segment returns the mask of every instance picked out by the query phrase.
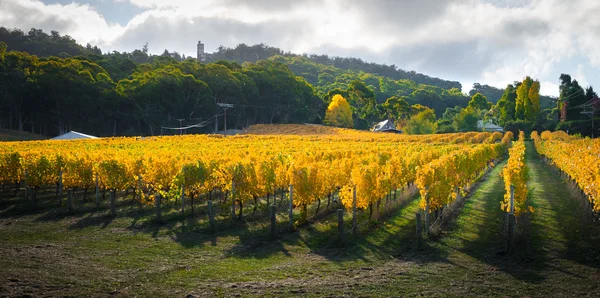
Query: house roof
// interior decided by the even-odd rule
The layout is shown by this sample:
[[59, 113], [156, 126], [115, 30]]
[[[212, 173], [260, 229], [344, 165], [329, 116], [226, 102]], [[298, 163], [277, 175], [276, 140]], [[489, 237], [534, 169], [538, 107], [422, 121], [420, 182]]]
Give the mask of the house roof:
[[394, 129], [395, 127], [394, 122], [389, 119], [377, 123], [373, 128], [373, 131], [381, 131], [387, 129]]
[[93, 136], [77, 132], [73, 131], [71, 131], [53, 138], [51, 139], [54, 140], [61, 140], [80, 139], [97, 139], [98, 137]]
[[503, 129], [503, 127], [496, 125], [490, 122], [485, 122], [485, 123], [481, 120], [479, 120], [477, 124], [478, 127], [483, 130], [489, 130], [502, 131]]

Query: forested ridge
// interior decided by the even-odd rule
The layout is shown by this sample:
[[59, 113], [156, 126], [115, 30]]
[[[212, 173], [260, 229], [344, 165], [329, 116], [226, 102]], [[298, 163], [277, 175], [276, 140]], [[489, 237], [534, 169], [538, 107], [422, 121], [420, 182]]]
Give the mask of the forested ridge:
[[[202, 123], [204, 128], [194, 128], [189, 132], [209, 132], [217, 128], [214, 116], [223, 114], [217, 103], [231, 103], [236, 107], [227, 111], [228, 128], [242, 128], [255, 123], [321, 123], [327, 105], [333, 93], [342, 93], [348, 97], [356, 117], [355, 127], [366, 129], [386, 115], [381, 105], [392, 96], [404, 97], [412, 105], [419, 104], [433, 108], [439, 116], [449, 107], [466, 106], [469, 98], [460, 92], [460, 84], [445, 84], [452, 89], [416, 83], [399, 75], [403, 73], [412, 74], [412, 78], [420, 78], [418, 74], [392, 70], [394, 66], [390, 67], [366, 63], [359, 59], [332, 58], [299, 56], [276, 51], [274, 56], [251, 55], [260, 58], [240, 63], [220, 59], [237, 58], [225, 55], [231, 51], [222, 49], [209, 56], [209, 64], [200, 64], [195, 60], [167, 50], [161, 55], [149, 55], [147, 45], [130, 53], [118, 52], [103, 53], [95, 45], [80, 46], [70, 36], [63, 36], [54, 30], [49, 34], [34, 28], [28, 32], [0, 28], [0, 41], [6, 44], [2, 50], [0, 93], [1, 106], [0, 125], [4, 128], [23, 130], [51, 136], [72, 129], [103, 136], [112, 135], [159, 135], [161, 126], [178, 126], [183, 118], [183, 126]], [[251, 48], [270, 53], [273, 48], [258, 44]], [[384, 75], [355, 70], [361, 67]], [[238, 53], [245, 46], [241, 45], [233, 52]], [[422, 76], [435, 83], [440, 80]], [[319, 59], [327, 63], [318, 63]]]
[[[365, 62], [360, 59], [294, 54], [263, 44], [251, 46], [241, 44], [233, 48], [220, 47], [215, 53], [207, 54], [207, 64], [165, 49], [161, 55], [150, 55], [147, 44], [131, 52], [102, 52], [97, 46], [81, 46], [72, 38], [53, 30], [48, 34], [36, 28], [26, 32], [0, 27], [0, 128], [26, 131], [51, 137], [72, 129], [100, 136], [152, 135], [178, 133], [162, 127], [191, 127], [187, 133], [206, 133], [224, 129], [224, 111], [218, 103], [234, 104], [227, 112], [227, 129], [238, 129], [261, 123], [323, 123], [326, 109], [336, 94], [343, 95], [352, 109], [352, 128], [368, 129], [381, 120], [390, 119], [400, 128], [410, 133], [436, 133], [478, 130], [477, 120], [498, 124], [508, 130], [563, 129], [591, 135], [591, 122], [577, 106], [596, 96], [591, 86], [585, 90], [567, 75], [561, 75], [560, 99], [539, 95], [539, 81], [531, 94], [522, 94], [519, 98], [528, 105], [534, 99], [537, 109], [529, 111], [528, 117], [516, 111], [517, 91], [522, 82], [519, 80], [503, 89], [475, 83], [468, 94], [463, 93], [459, 83], [401, 70], [396, 67]], [[528, 78], [523, 82], [534, 82]]]

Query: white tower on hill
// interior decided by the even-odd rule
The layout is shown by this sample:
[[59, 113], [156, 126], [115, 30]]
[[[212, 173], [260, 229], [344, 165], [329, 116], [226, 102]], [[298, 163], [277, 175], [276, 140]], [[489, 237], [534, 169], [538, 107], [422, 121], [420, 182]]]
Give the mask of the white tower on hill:
[[198, 40], [197, 49], [197, 60], [200, 61], [205, 62], [206, 60], [206, 55], [204, 49], [204, 44], [199, 41]]

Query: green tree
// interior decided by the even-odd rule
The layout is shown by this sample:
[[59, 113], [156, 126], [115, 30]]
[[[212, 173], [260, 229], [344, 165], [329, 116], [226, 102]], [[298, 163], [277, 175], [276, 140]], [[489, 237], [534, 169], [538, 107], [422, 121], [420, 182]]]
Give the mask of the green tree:
[[459, 114], [454, 117], [453, 126], [456, 132], [478, 131], [477, 123], [479, 119], [477, 111], [470, 107], [461, 110]]
[[0, 61], [1, 63], [4, 59], [7, 48], [7, 44], [3, 42], [0, 42]]
[[526, 120], [534, 123], [538, 121], [540, 114], [540, 84], [538, 80], [533, 81], [528, 93], [529, 103], [526, 110]]
[[502, 126], [508, 121], [513, 121], [515, 118], [516, 96], [516, 89], [514, 85], [508, 84], [501, 98], [497, 104], [497, 109], [496, 109], [498, 113], [497, 117], [499, 120], [498, 124]]
[[409, 134], [431, 134], [436, 132], [437, 128], [436, 117], [434, 111], [431, 109], [427, 109], [411, 117], [404, 128], [405, 132]]
[[410, 106], [406, 100], [402, 97], [392, 96], [387, 99], [384, 104], [381, 105], [383, 110], [383, 118], [387, 118], [391, 119], [395, 121], [399, 120], [404, 119], [410, 114]]
[[489, 109], [490, 105], [486, 97], [479, 93], [475, 93], [472, 97], [468, 104], [468, 107], [474, 110], [485, 110]]
[[378, 120], [377, 109], [377, 104], [375, 98], [375, 93], [361, 81], [357, 80], [353, 80], [348, 87], [347, 93], [349, 98], [348, 101], [354, 109], [354, 120], [355, 122], [354, 127], [361, 129], [368, 129], [372, 124]]
[[324, 122], [325, 125], [340, 127], [351, 128], [353, 127], [352, 110], [350, 105], [345, 98], [338, 94], [333, 97], [331, 102], [328, 107], [325, 115]]
[[517, 94], [515, 110], [515, 119], [520, 120], [524, 120], [527, 114], [531, 113], [533, 112], [528, 112], [531, 108], [531, 103], [529, 97], [529, 91], [533, 82], [533, 81], [528, 75], [523, 81], [521, 85], [517, 89], [516, 94]]

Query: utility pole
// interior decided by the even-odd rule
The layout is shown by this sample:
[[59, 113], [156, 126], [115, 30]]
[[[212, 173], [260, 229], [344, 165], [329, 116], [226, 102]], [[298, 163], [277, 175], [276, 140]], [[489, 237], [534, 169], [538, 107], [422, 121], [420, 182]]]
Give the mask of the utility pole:
[[591, 100], [584, 104], [577, 106], [578, 107], [583, 109], [584, 110], [580, 113], [582, 114], [590, 116], [592, 119], [592, 140], [595, 136], [595, 116], [600, 109], [600, 99], [596, 98], [592, 98]]
[[186, 120], [184, 119], [175, 119], [178, 120], [180, 123], [180, 135], [182, 135], [183, 130], [181, 129], [182, 127], [182, 121]]
[[224, 109], [224, 134], [228, 133], [227, 132], [227, 125], [226, 116], [226, 112], [228, 108], [232, 108], [234, 107], [233, 104], [221, 103], [217, 103], [217, 105]]

